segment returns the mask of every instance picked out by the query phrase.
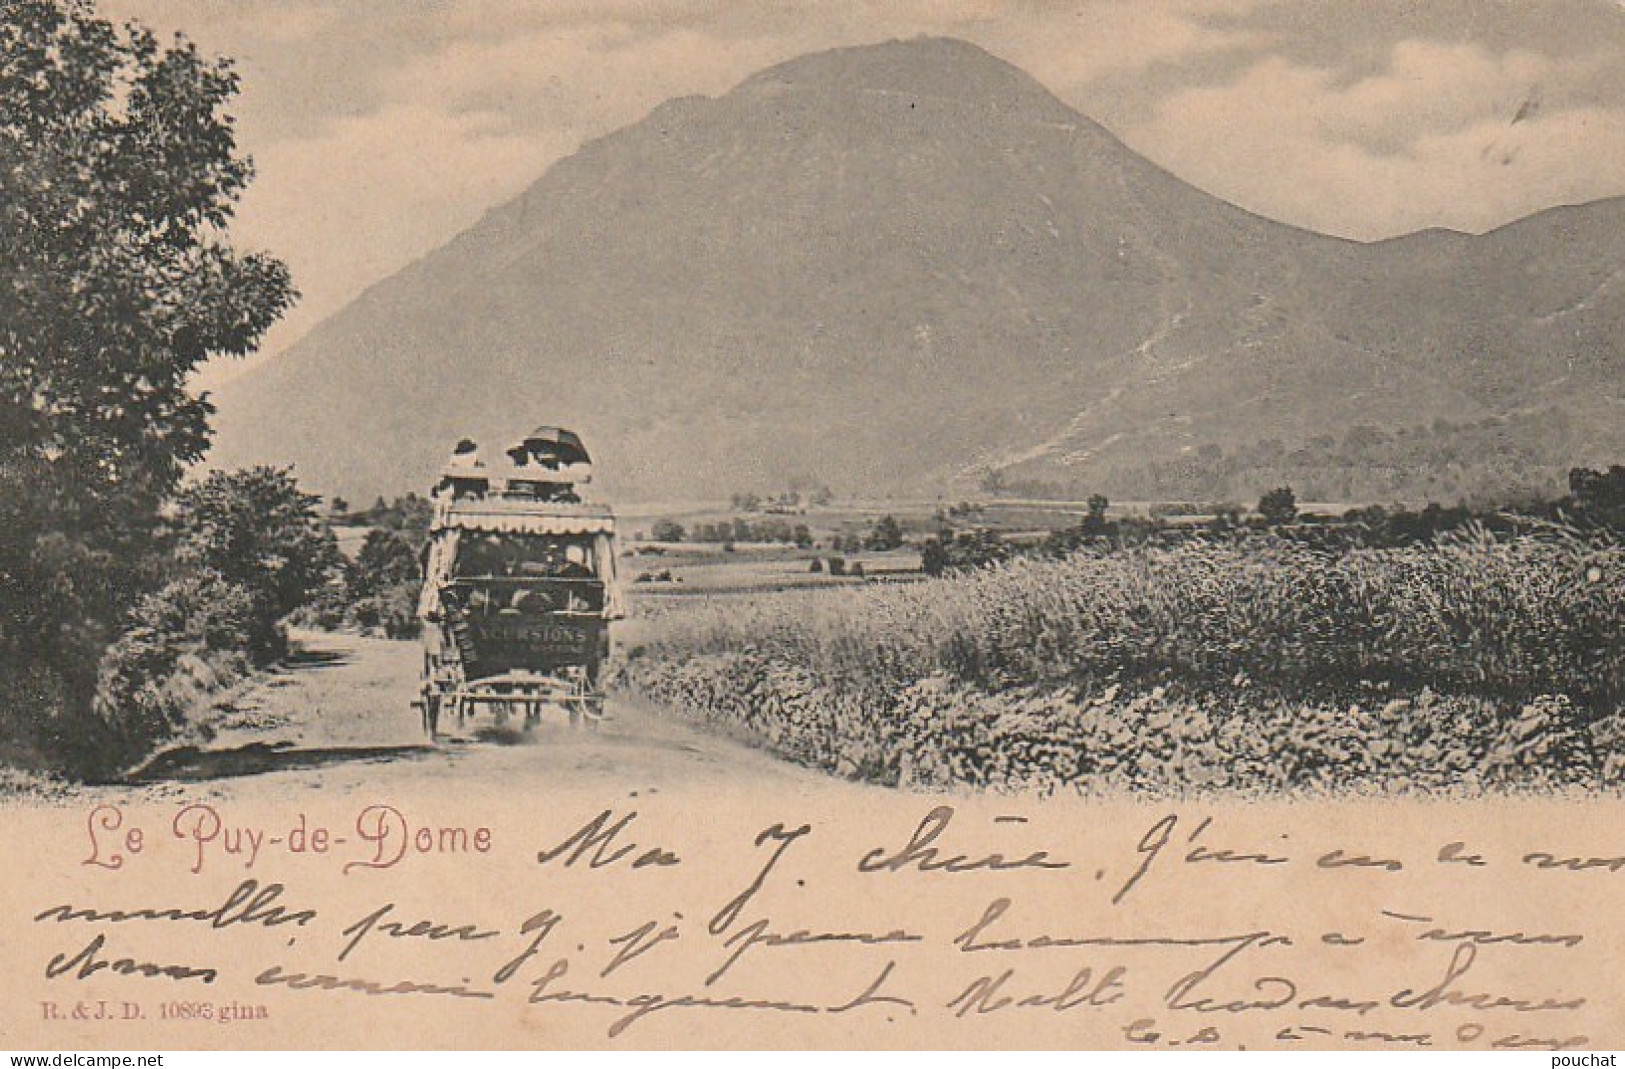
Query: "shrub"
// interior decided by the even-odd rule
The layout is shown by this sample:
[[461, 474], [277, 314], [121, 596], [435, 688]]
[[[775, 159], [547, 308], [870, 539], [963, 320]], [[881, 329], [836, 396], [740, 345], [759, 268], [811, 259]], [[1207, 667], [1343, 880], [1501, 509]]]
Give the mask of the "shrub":
[[1267, 525], [1274, 526], [1290, 523], [1296, 517], [1298, 512], [1295, 495], [1291, 487], [1279, 487], [1266, 492], [1261, 498], [1257, 507], [1258, 512]]
[[183, 564], [217, 573], [225, 579], [253, 592], [264, 613], [274, 621], [306, 603], [342, 565], [335, 537], [317, 510], [320, 499], [302, 492], [288, 470], [260, 466], [239, 471], [216, 472], [180, 492], [173, 525], [178, 533], [177, 557]]
[[102, 763], [111, 767], [132, 759], [174, 733], [199, 697], [242, 676], [250, 668], [249, 650], [267, 657], [286, 651], [280, 633], [268, 628], [258, 595], [210, 571], [182, 576], [139, 600], [121, 637], [105, 653], [99, 666], [94, 711], [102, 731], [98, 740]]
[[655, 523], [652, 530], [652, 537], [654, 541], [675, 543], [684, 541], [686, 534], [685, 529], [679, 524], [673, 521], [664, 519]]
[[899, 548], [903, 545], [903, 533], [897, 520], [892, 515], [886, 515], [875, 522], [864, 540], [864, 548], [876, 551], [887, 551]]
[[416, 614], [419, 587], [413, 584], [395, 586], [359, 599], [351, 604], [349, 621], [361, 630], [381, 632], [388, 639], [414, 639], [421, 633], [421, 623]]

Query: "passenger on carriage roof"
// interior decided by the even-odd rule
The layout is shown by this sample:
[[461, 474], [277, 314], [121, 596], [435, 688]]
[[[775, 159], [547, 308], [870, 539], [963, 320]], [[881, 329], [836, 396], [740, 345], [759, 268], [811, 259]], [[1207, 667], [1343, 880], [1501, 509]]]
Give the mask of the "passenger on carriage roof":
[[479, 456], [478, 446], [472, 439], [464, 438], [457, 443], [432, 496], [443, 496], [448, 492], [455, 501], [475, 497], [482, 497], [490, 490], [490, 477], [483, 472], [484, 465]]

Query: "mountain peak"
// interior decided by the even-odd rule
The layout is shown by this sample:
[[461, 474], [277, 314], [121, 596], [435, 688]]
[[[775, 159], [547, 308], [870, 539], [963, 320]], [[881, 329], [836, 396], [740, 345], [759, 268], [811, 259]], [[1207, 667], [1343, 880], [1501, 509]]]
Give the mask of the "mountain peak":
[[747, 79], [739, 88], [765, 90], [789, 88], [843, 92], [892, 93], [977, 104], [1006, 104], [1013, 98], [1038, 98], [1071, 112], [1030, 75], [972, 43], [952, 37], [922, 36], [863, 45], [842, 47], [805, 55], [766, 69]]
[[[1305, 443], [1358, 425], [1404, 432], [1538, 410], [1565, 413], [1572, 431], [1530, 430], [1494, 460], [1514, 479], [1550, 478], [1564, 464], [1597, 462], [1625, 444], [1618, 418], [1625, 337], [1625, 201], [1544, 214], [1487, 236], [1438, 235], [1364, 246], [1256, 218], [1169, 175], [1066, 106], [1021, 70], [962, 40], [926, 37], [818, 52], [762, 71], [720, 98], [685, 98], [585, 147], [452, 243], [369, 291], [286, 353], [221, 389], [218, 464], [294, 461], [313, 487], [358, 499], [424, 485], [457, 438], [502, 441], [541, 421], [571, 426], [587, 437], [609, 491], [659, 498], [781, 486], [798, 479], [863, 493], [937, 489], [990, 469], [1120, 496], [1137, 493], [1192, 457], [1266, 457], [1235, 477], [1279, 481], [1292, 452], [1243, 452], [1260, 442]], [[1384, 453], [1386, 497], [1437, 492], [1429, 471]], [[1244, 497], [1260, 488], [1176, 491]]]

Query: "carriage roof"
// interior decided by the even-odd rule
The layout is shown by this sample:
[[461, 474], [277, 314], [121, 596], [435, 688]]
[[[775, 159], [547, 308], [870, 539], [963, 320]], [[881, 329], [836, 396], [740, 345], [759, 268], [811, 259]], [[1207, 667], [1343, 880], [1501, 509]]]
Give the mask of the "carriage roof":
[[430, 532], [459, 531], [567, 536], [578, 535], [614, 535], [614, 517], [612, 511], [604, 505], [586, 503], [542, 501], [526, 499], [483, 498], [470, 500], [444, 500], [437, 503]]

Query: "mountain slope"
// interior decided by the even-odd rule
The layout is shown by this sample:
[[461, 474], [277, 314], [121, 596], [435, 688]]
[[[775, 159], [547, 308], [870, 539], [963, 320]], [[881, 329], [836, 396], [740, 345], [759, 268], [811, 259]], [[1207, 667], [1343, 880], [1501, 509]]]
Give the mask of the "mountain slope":
[[1392, 428], [1555, 407], [1572, 413], [1575, 442], [1541, 447], [1619, 451], [1620, 320], [1625, 317], [1625, 200], [1545, 213], [1482, 237], [1433, 232], [1369, 246], [1321, 236], [1258, 218], [1191, 187], [1144, 160], [1013, 67], [962, 41], [923, 39], [816, 54], [759, 73], [722, 98], [673, 100], [639, 123], [588, 145], [448, 245], [375, 287], [279, 358], [221, 391], [219, 463], [293, 459], [309, 484], [351, 497], [425, 486], [457, 437], [503, 440], [541, 421], [568, 424], [585, 435], [611, 492], [711, 496], [803, 478], [858, 492], [919, 491], [990, 469], [1131, 493], [1138, 465], [1273, 436], [1287, 443], [1359, 423]]

